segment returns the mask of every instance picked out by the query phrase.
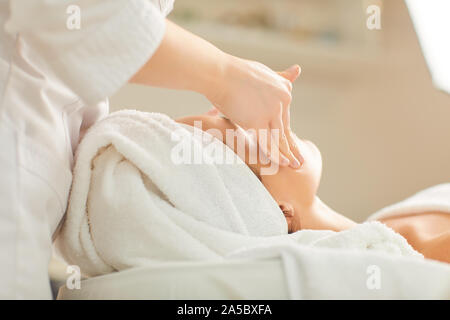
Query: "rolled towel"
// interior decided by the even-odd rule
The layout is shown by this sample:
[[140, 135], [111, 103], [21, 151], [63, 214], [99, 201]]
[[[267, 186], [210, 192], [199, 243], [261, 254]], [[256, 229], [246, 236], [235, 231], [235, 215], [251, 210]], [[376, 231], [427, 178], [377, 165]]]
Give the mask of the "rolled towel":
[[367, 221], [379, 220], [384, 218], [423, 213], [428, 212], [435, 212], [450, 213], [450, 183], [447, 183], [434, 186], [419, 192], [412, 196], [402, 201], [386, 207], [380, 210], [369, 217]]
[[236, 159], [234, 163], [177, 164], [172, 159], [174, 149], [186, 138], [193, 148], [203, 149], [204, 139], [189, 132], [187, 128], [177, 123], [165, 115], [128, 110], [114, 113], [93, 126], [86, 134], [78, 147], [72, 187], [67, 214], [56, 243], [61, 255], [70, 263], [79, 265], [84, 274], [95, 275], [160, 261], [218, 259], [233, 250], [260, 238], [287, 234], [287, 225], [284, 217], [276, 202], [247, 166], [227, 147], [215, 138], [207, 145], [215, 144]]

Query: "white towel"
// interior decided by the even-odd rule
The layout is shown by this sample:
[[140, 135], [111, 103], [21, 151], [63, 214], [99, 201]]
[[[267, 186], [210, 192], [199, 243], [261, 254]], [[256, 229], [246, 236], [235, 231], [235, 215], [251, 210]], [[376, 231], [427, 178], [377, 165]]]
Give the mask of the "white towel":
[[435, 212], [450, 213], [450, 182], [445, 184], [442, 184], [423, 190], [408, 198], [402, 201], [384, 208], [370, 216], [367, 220], [369, 221], [382, 219], [383, 218], [414, 214], [418, 214], [428, 212]]
[[175, 164], [171, 159], [173, 148], [181, 143], [176, 138], [192, 140], [197, 149], [202, 139], [190, 133], [186, 128], [164, 115], [127, 110], [112, 114], [92, 127], [84, 137], [78, 148], [73, 181], [66, 218], [56, 244], [64, 258], [70, 263], [79, 265], [86, 275], [95, 275], [158, 261], [205, 259], [219, 258], [256, 237], [263, 237], [287, 234], [287, 225], [283, 215], [277, 204], [247, 166], [235, 156], [234, 152], [217, 140], [212, 141], [236, 158], [236, 164]]
[[[73, 181], [66, 218], [56, 242], [57, 248], [68, 263], [78, 265], [85, 275], [96, 275], [159, 262], [222, 259], [233, 252], [261, 245], [272, 246], [287, 243], [302, 246], [337, 248], [378, 251], [413, 256], [419, 256], [400, 235], [377, 222], [367, 223], [343, 232], [304, 230], [288, 236], [286, 221], [276, 202], [247, 166], [226, 146], [219, 140], [206, 140], [166, 116], [159, 114], [128, 111], [115, 112], [93, 126], [86, 134], [78, 147]], [[173, 138], [179, 138], [201, 151], [206, 152], [204, 147], [214, 145], [235, 160], [234, 164], [205, 163], [201, 164], [177, 164], [172, 161], [173, 149], [181, 143]]]
[[379, 251], [367, 250], [355, 250], [308, 247], [301, 245], [284, 244], [280, 245], [262, 246], [245, 249], [233, 254], [228, 258], [253, 260], [270, 259], [278, 258], [282, 260], [283, 267], [290, 299], [450, 299], [450, 265], [427, 259], [417, 259], [411, 256], [392, 254], [386, 254]]

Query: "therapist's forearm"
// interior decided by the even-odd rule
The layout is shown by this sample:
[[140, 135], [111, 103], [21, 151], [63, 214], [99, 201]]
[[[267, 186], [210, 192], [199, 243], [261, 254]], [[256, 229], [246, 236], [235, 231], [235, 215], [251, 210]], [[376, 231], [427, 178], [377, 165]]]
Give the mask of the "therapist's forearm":
[[229, 56], [208, 42], [167, 20], [167, 26], [165, 35], [158, 49], [150, 59], [132, 78], [129, 82], [173, 89], [188, 90], [197, 92], [209, 97], [216, 94]]

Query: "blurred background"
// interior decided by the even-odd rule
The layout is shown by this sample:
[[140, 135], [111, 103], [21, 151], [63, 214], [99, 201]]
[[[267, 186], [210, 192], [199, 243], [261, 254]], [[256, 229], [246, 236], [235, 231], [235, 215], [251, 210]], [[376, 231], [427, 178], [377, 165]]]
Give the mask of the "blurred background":
[[[177, 0], [170, 19], [208, 40], [226, 52], [245, 58], [259, 61], [276, 70], [282, 70], [295, 63], [301, 64], [302, 74], [294, 87], [291, 109], [293, 130], [301, 137], [308, 138], [317, 144], [323, 155], [324, 169], [319, 195], [321, 199], [338, 211], [359, 222], [378, 209], [398, 201], [426, 187], [450, 181], [450, 96], [434, 88], [405, 4], [402, 0], [371, 1], [336, 0]], [[211, 107], [204, 97], [196, 94], [127, 84], [111, 100], [111, 111], [127, 108], [165, 113], [173, 117], [203, 113]], [[369, 5], [378, 5], [381, 10], [381, 30], [369, 30], [366, 25], [367, 16], [366, 10]]]

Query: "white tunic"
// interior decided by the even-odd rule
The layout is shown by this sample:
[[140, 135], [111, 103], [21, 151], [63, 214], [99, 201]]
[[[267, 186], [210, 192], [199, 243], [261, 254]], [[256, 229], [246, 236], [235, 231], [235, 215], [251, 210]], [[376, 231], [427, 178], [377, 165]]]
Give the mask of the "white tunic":
[[[96, 121], [108, 112], [107, 98], [123, 85], [151, 56], [159, 45], [165, 30], [164, 16], [172, 9], [173, 0], [79, 0], [75, 1], [47, 0], [0, 0], [0, 225], [0, 298], [50, 298], [48, 264], [51, 254], [51, 239], [65, 211], [72, 177], [71, 170], [75, 149], [83, 132]], [[80, 15], [79, 29], [67, 20], [74, 19], [74, 7], [68, 9], [68, 5], [76, 5]]]

